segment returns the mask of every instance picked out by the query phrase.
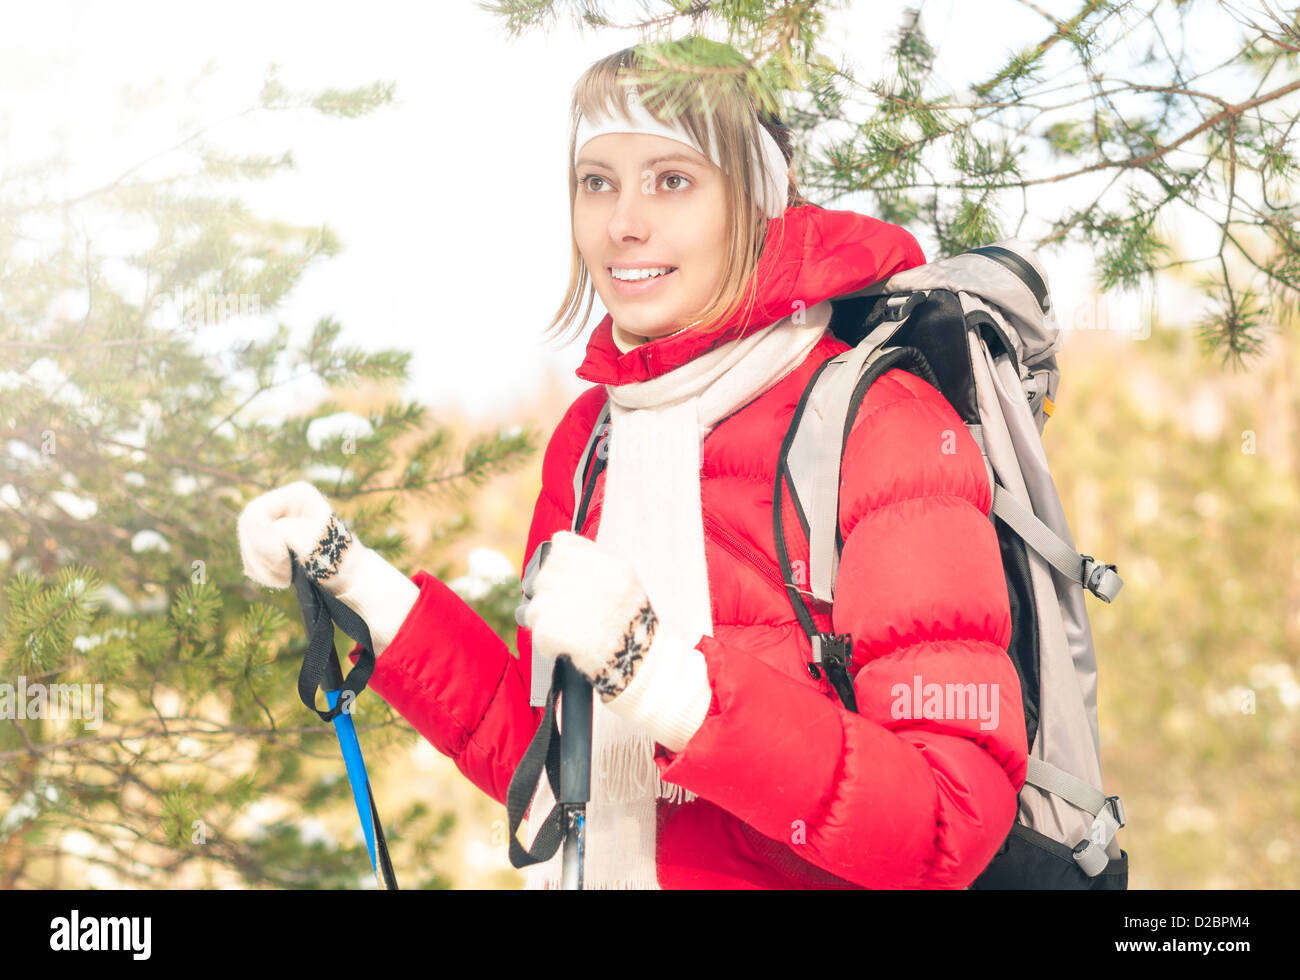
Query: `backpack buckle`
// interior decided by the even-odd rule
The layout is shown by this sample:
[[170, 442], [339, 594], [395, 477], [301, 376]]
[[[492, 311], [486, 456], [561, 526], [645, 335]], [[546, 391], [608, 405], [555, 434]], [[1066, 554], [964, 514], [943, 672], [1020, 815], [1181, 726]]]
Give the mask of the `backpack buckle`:
[[881, 322], [900, 322], [907, 319], [918, 305], [926, 299], [925, 291], [913, 291], [904, 293], [899, 293], [888, 296], [885, 302], [885, 312]]
[[[1118, 796], [1110, 796], [1105, 798], [1103, 805], [1084, 838], [1072, 848], [1072, 855], [1082, 871], [1090, 877], [1095, 877], [1105, 869], [1110, 861], [1106, 853], [1106, 848], [1114, 838], [1115, 832], [1125, 826], [1125, 815], [1122, 803]], [[1112, 827], [1108, 825], [1104, 815], [1107, 810], [1117, 826]]]
[[1105, 803], [1109, 806], [1118, 824], [1121, 829], [1126, 826], [1126, 817], [1122, 802], [1118, 796], [1112, 796], [1106, 797]]
[[1108, 603], [1112, 601], [1122, 585], [1115, 565], [1098, 563], [1091, 555], [1081, 555], [1082, 563], [1081, 583], [1096, 596]]
[[850, 633], [819, 633], [810, 637], [812, 649], [812, 658], [808, 663], [809, 674], [815, 679], [820, 679], [821, 673], [817, 666], [824, 664], [832, 667], [847, 668], [852, 662], [852, 642]]

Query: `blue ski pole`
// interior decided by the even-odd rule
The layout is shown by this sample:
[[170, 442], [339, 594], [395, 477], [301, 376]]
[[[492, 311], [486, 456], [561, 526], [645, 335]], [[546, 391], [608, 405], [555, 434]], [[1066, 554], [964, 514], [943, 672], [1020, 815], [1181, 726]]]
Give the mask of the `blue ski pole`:
[[[292, 558], [292, 580], [309, 637], [309, 647], [297, 682], [302, 701], [324, 720], [332, 722], [342, 753], [355, 804], [366, 841], [373, 872], [379, 889], [396, 890], [397, 885], [351, 713], [352, 704], [368, 680], [374, 665], [373, 648], [368, 629], [358, 615], [325, 592], [306, 573], [297, 560]], [[344, 631], [364, 647], [362, 657], [344, 682], [334, 641], [334, 621], [337, 616]], [[317, 686], [325, 692], [329, 711], [322, 711], [314, 705]]]

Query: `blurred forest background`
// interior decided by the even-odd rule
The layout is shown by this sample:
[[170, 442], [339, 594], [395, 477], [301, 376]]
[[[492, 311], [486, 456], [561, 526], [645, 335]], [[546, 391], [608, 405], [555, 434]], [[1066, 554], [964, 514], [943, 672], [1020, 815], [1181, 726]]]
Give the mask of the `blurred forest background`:
[[[292, 149], [274, 141], [276, 117], [312, 115], [341, 133], [393, 104], [391, 82], [309, 91], [268, 70], [245, 113], [271, 119], [269, 150], [237, 153], [203, 128], [99, 186], [69, 188], [67, 159], [0, 160], [0, 683], [103, 684], [103, 720], [0, 717], [0, 887], [374, 887], [332, 734], [298, 703], [294, 682], [306, 642], [292, 593], [260, 589], [242, 575], [233, 522], [248, 499], [298, 478], [312, 480], [364, 541], [408, 573], [424, 568], [462, 593], [512, 647], [522, 551], [540, 481], [541, 451], [575, 390], [554, 368], [527, 399], [472, 418], [446, 403], [410, 399], [410, 352], [348, 345], [335, 318], [320, 316], [296, 342], [281, 312], [307, 271], [328, 266], [344, 246], [329, 225], [270, 218], [245, 201], [248, 186], [294, 170]], [[1131, 888], [1300, 888], [1300, 534], [1300, 402], [1297, 105], [1300, 22], [1295, 9], [1248, 8], [1193, 2], [1013, 4], [1042, 18], [1041, 28], [998, 47], [1006, 63], [963, 92], [940, 94], [924, 17], [905, 15], [879, 79], [863, 87], [821, 50], [835, 3], [663, 4], [674, 38], [706, 22], [761, 64], [761, 83], [790, 102], [783, 115], [801, 135], [839, 134], [800, 161], [808, 198], [907, 224], [932, 258], [1014, 233], [1041, 249], [1064, 325], [1060, 389], [1043, 440], [1078, 547], [1118, 566], [1126, 586], [1111, 607], [1088, 595], [1099, 662], [1104, 788], [1125, 799]], [[507, 861], [505, 814], [373, 695], [362, 695], [355, 716], [402, 888], [518, 888], [523, 880]], [[563, 11], [590, 29], [614, 30], [593, 5], [507, 2], [482, 6], [511, 32], [533, 31]], [[1105, 64], [1116, 35], [1150, 31], [1150, 58], [1137, 64]], [[1181, 57], [1210, 28], [1223, 44], [1196, 74]], [[1063, 54], [1082, 80], [1060, 110], [1043, 108], [1064, 84]], [[267, 399], [306, 377], [318, 388], [285, 408]], [[537, 300], [538, 335], [559, 294]], [[703, 65], [687, 47], [670, 73]], [[1176, 218], [1209, 221], [1213, 235]]]

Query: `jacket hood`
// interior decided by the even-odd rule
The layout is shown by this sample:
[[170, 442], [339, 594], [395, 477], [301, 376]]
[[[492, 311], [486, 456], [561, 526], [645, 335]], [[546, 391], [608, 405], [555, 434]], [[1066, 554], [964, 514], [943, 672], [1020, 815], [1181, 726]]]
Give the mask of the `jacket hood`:
[[855, 212], [808, 205], [786, 209], [782, 217], [768, 221], [764, 248], [755, 274], [758, 284], [754, 305], [747, 318], [743, 309], [733, 315], [722, 329], [706, 335], [691, 329], [646, 342], [625, 353], [614, 343], [612, 315], [606, 313], [589, 338], [584, 360], [576, 370], [578, 377], [593, 383], [617, 385], [648, 380], [672, 370], [726, 342], [754, 333], [791, 314], [795, 300], [803, 301], [806, 307], [865, 287], [893, 273], [924, 264], [924, 254], [913, 236], [904, 228]]

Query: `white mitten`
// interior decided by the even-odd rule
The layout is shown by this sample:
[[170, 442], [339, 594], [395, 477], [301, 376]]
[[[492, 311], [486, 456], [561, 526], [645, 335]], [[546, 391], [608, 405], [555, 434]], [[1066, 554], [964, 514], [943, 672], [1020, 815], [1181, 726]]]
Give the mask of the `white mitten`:
[[574, 533], [561, 531], [552, 536], [550, 550], [535, 580], [532, 598], [524, 612], [525, 625], [532, 631], [532, 643], [542, 654], [552, 659], [564, 653], [607, 702], [619, 695], [632, 679], [654, 640], [658, 619], [633, 568], [623, 560], [602, 551], [594, 542]]
[[563, 653], [591, 683], [606, 704], [626, 722], [642, 728], [671, 751], [681, 751], [705, 720], [713, 697], [703, 653], [660, 622], [633, 567], [624, 560], [601, 550], [594, 542], [572, 532], [561, 531], [552, 536], [550, 550], [531, 584], [531, 598], [516, 615], [531, 632], [534, 649], [553, 660]]
[[419, 595], [419, 589], [410, 579], [351, 534], [323, 495], [307, 481], [299, 481], [265, 493], [247, 504], [237, 522], [244, 573], [251, 579], [271, 588], [288, 588], [292, 583], [291, 552], [320, 586], [354, 610], [367, 623], [377, 656], [395, 637]]
[[334, 595], [347, 587], [346, 579], [341, 583], [338, 578], [344, 558], [354, 540], [344, 524], [333, 512], [327, 499], [309, 482], [299, 481], [265, 493], [247, 504], [238, 519], [238, 533], [245, 575], [270, 588], [288, 588], [292, 582], [291, 550], [311, 577]]

